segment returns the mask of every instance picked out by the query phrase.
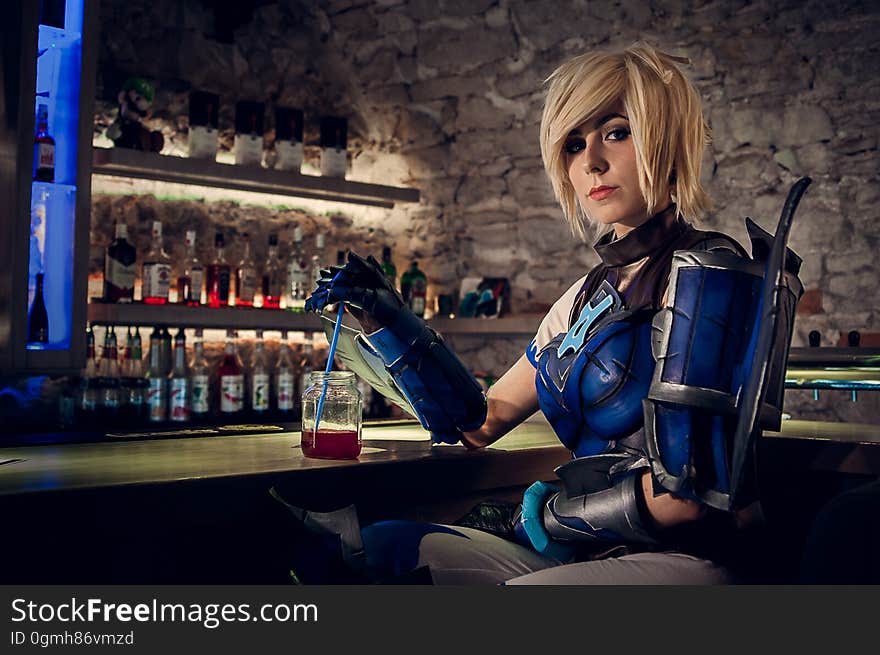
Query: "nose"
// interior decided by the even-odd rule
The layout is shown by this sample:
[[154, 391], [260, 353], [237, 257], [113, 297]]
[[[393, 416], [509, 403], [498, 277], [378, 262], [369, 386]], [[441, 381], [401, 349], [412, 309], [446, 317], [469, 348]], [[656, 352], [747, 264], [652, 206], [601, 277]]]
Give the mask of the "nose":
[[584, 172], [588, 174], [597, 173], [604, 173], [607, 169], [608, 163], [604, 155], [604, 146], [603, 141], [598, 134], [592, 133], [586, 137], [585, 151], [583, 161]]

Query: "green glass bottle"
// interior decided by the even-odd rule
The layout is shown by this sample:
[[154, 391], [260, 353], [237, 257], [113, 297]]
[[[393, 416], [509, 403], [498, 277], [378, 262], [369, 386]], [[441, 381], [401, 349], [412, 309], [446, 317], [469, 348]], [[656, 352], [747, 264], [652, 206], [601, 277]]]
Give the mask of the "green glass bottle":
[[384, 246], [382, 252], [382, 258], [381, 267], [386, 276], [396, 288], [396, 281], [397, 273], [396, 268], [391, 258], [391, 250], [390, 246]]
[[424, 317], [426, 304], [426, 300], [427, 278], [423, 271], [419, 269], [417, 261], [413, 261], [409, 269], [401, 276], [401, 290], [403, 298], [413, 313], [420, 317]]

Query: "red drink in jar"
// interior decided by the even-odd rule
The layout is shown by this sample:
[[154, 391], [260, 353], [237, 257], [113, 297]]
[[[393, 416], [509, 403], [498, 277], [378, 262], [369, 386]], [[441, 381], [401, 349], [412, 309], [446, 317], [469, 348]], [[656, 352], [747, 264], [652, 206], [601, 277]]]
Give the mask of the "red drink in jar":
[[361, 451], [361, 444], [357, 430], [325, 430], [319, 428], [316, 434], [313, 430], [303, 431], [301, 443], [303, 454], [308, 457], [331, 459], [356, 459]]

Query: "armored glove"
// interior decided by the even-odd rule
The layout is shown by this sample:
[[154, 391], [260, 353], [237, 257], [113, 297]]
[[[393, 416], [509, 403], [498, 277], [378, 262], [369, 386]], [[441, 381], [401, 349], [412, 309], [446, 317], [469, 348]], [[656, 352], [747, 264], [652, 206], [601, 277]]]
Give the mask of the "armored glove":
[[[364, 337], [379, 356], [400, 390], [412, 406], [425, 429], [430, 431], [435, 442], [458, 443], [462, 432], [476, 430], [485, 422], [487, 407], [482, 388], [438, 334], [411, 312], [372, 256], [364, 259], [350, 251], [347, 264], [321, 271], [321, 277], [314, 292], [306, 302], [306, 310], [319, 312], [330, 303], [342, 302], [354, 309], [353, 314], [364, 324], [376, 323], [382, 327]], [[365, 312], [369, 317], [359, 316], [358, 312]]]

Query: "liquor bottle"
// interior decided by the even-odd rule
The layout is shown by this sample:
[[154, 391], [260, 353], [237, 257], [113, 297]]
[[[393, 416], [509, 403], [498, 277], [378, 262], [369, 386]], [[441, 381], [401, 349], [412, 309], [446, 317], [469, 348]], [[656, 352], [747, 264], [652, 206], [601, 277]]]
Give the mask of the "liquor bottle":
[[34, 297], [29, 314], [28, 327], [28, 338], [27, 340], [29, 344], [45, 344], [49, 342], [49, 332], [48, 317], [44, 299], [44, 273], [37, 273], [35, 277], [36, 279], [36, 285]]
[[197, 330], [192, 363], [190, 364], [192, 394], [191, 399], [191, 411], [193, 420], [203, 420], [207, 418], [210, 412], [210, 372], [207, 360], [205, 356], [201, 330]]
[[145, 412], [147, 391], [144, 386], [149, 383], [144, 379], [142, 344], [138, 328], [132, 335], [129, 327], [129, 333], [131, 337], [131, 346], [127, 349], [125, 363], [121, 371], [122, 379], [121, 386], [124, 399], [122, 403], [125, 416], [135, 421], [139, 421], [145, 419]]
[[321, 270], [324, 265], [324, 258], [325, 238], [324, 234], [319, 232], [316, 237], [315, 251], [312, 257], [311, 262], [310, 278], [311, 284], [308, 290], [307, 297], [312, 293], [321, 277]]
[[159, 330], [160, 358], [160, 364], [162, 368], [163, 375], [167, 376], [171, 371], [173, 367], [173, 342], [171, 334], [167, 327], [161, 326]]
[[94, 333], [90, 325], [87, 328], [87, 356], [85, 365], [81, 373], [78, 406], [78, 412], [82, 423], [90, 424], [95, 418], [97, 407], [97, 385], [95, 381], [97, 374], [97, 367], [95, 341]]
[[249, 233], [243, 233], [244, 247], [243, 255], [236, 269], [236, 305], [251, 307], [254, 303], [254, 299], [257, 285], [257, 270], [251, 250], [251, 243]]
[[48, 131], [48, 110], [47, 105], [41, 103], [38, 107], [34, 145], [34, 167], [33, 180], [41, 182], [54, 182], [55, 174], [55, 141]]
[[284, 292], [284, 271], [278, 256], [278, 238], [276, 234], [269, 235], [269, 246], [267, 259], [265, 263], [262, 278], [262, 282], [263, 308], [276, 309], [280, 308], [281, 298]]
[[98, 371], [99, 399], [100, 414], [107, 420], [112, 421], [118, 417], [120, 404], [119, 389], [120, 385], [118, 363], [118, 343], [114, 328], [110, 326], [105, 332], [104, 344]]
[[147, 402], [150, 422], [161, 422], [166, 420], [168, 403], [167, 388], [167, 371], [163, 371], [161, 338], [158, 329], [154, 329], [150, 339], [150, 365], [147, 373], [148, 387], [148, 393]]
[[315, 370], [314, 363], [314, 352], [311, 337], [307, 335], [304, 342], [299, 365], [300, 376], [299, 389], [299, 393], [295, 396], [295, 401], [300, 401], [308, 386], [309, 375]]
[[180, 328], [174, 339], [174, 366], [169, 376], [169, 420], [177, 422], [189, 421], [191, 417], [191, 401], [189, 372], [186, 359], [186, 346], [184, 329]]
[[195, 253], [196, 232], [192, 230], [187, 230], [185, 239], [186, 251], [180, 269], [177, 281], [178, 302], [191, 306], [197, 306], [201, 304], [201, 298], [204, 276], [204, 268]]
[[413, 313], [420, 317], [424, 316], [426, 304], [426, 299], [427, 279], [423, 271], [418, 268], [418, 261], [413, 261], [409, 269], [401, 276], [401, 290], [403, 298]]
[[303, 251], [302, 244], [303, 235], [301, 227], [297, 226], [294, 230], [293, 242], [288, 267], [288, 296], [287, 309], [299, 313], [304, 312], [304, 305], [309, 293], [307, 265]]
[[294, 409], [294, 399], [296, 392], [294, 373], [294, 366], [290, 347], [287, 341], [286, 333], [282, 333], [282, 342], [280, 348], [279, 358], [275, 373], [275, 407], [280, 414], [291, 414]]
[[250, 370], [250, 409], [257, 416], [264, 416], [269, 409], [270, 387], [270, 372], [266, 362], [266, 357], [264, 351], [264, 344], [262, 340], [257, 340], [254, 346], [254, 352]]
[[228, 333], [223, 359], [218, 369], [220, 396], [219, 408], [221, 416], [229, 417], [238, 415], [243, 410], [244, 392], [244, 379], [241, 365], [236, 350], [232, 334]]
[[163, 249], [162, 236], [162, 222], [154, 221], [152, 225], [152, 243], [150, 248], [143, 258], [142, 272], [143, 290], [142, 294], [144, 304], [167, 304], [169, 294], [171, 278], [171, 259]]
[[391, 282], [393, 286], [396, 286], [397, 271], [391, 257], [391, 246], [384, 246], [382, 252], [382, 258], [381, 267], [386, 276]]
[[230, 267], [225, 258], [224, 248], [225, 244], [223, 234], [218, 231], [215, 236], [215, 258], [207, 268], [207, 289], [208, 305], [215, 308], [228, 305], [230, 281]]
[[103, 299], [105, 302], [120, 303], [132, 303], [134, 296], [134, 286], [136, 275], [136, 248], [127, 241], [127, 226], [123, 223], [117, 223], [115, 229], [115, 240], [108, 245], [105, 253]]

